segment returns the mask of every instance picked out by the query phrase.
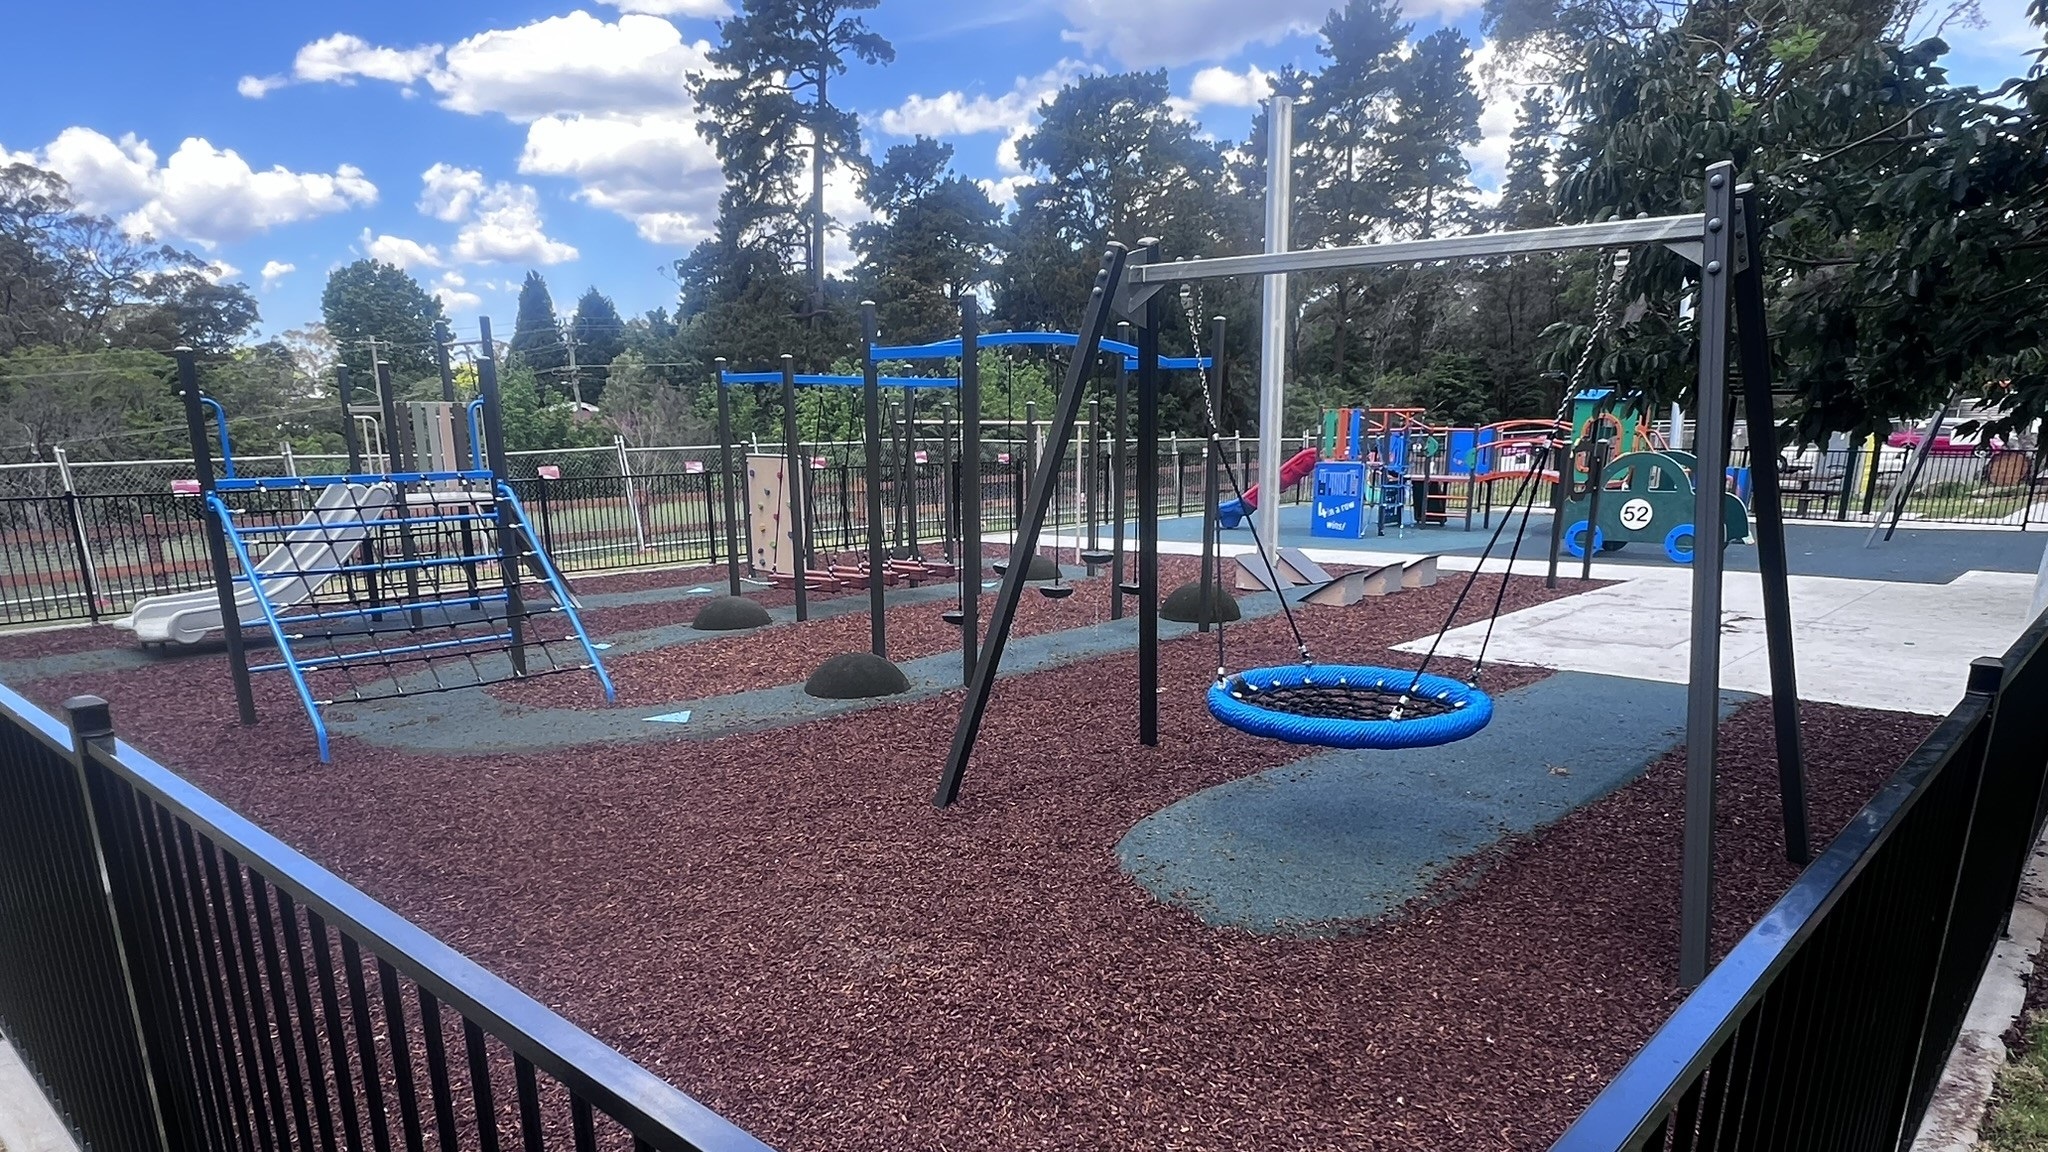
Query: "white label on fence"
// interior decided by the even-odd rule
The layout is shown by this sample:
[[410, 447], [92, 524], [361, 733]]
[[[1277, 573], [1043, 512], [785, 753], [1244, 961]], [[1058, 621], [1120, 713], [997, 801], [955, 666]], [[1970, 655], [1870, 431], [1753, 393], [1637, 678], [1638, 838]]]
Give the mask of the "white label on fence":
[[914, 453], [914, 463], [922, 465], [929, 463], [927, 451], [919, 450]]
[[998, 463], [1007, 465], [1013, 461], [1010, 453], [1005, 452], [998, 455]]
[[828, 468], [828, 458], [825, 456], [817, 456], [812, 459], [811, 467], [815, 470], [823, 470]]
[[692, 460], [685, 462], [684, 469], [686, 474], [701, 474], [705, 472], [705, 465], [703, 461]]
[[542, 465], [537, 467], [537, 474], [540, 478], [550, 480], [558, 480], [562, 477], [560, 467], [553, 465]]
[[1623, 526], [1633, 531], [1645, 529], [1653, 519], [1652, 505], [1645, 499], [1637, 498], [1626, 501], [1619, 511], [1619, 519]]
[[195, 495], [201, 493], [201, 486], [197, 480], [185, 479], [172, 480], [170, 487], [173, 494], [184, 495]]

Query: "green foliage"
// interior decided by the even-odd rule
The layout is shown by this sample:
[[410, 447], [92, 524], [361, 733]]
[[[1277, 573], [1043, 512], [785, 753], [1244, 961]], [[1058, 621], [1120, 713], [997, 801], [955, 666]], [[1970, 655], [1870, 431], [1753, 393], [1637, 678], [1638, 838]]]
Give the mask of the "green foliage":
[[608, 367], [626, 347], [625, 326], [612, 300], [593, 285], [579, 299], [567, 335], [574, 349], [577, 366], [574, 380], [575, 392], [585, 403], [599, 403], [607, 385]]
[[859, 275], [864, 289], [877, 304], [880, 330], [890, 339], [921, 340], [958, 330], [958, 297], [985, 282], [1002, 215], [981, 185], [950, 170], [953, 147], [921, 135], [910, 144], [893, 146], [865, 182], [864, 192], [878, 219], [854, 228], [852, 242], [863, 263]]
[[27, 347], [56, 347], [98, 351], [110, 347], [168, 350], [184, 344], [207, 356], [225, 355], [260, 320], [256, 301], [244, 284], [224, 282], [199, 255], [157, 244], [146, 235], [133, 235], [109, 218], [78, 212], [64, 180], [53, 172], [20, 163], [0, 166], [0, 354]]
[[1984, 1152], [2048, 1152], [2048, 1017], [2037, 1011], [2028, 1011], [2021, 1027], [2024, 1037], [2022, 1055], [1999, 1070], [1993, 1096], [1981, 1132]]
[[516, 451], [588, 447], [609, 443], [610, 433], [595, 422], [579, 421], [569, 403], [544, 401], [543, 388], [531, 366], [515, 359], [508, 362], [498, 372], [506, 449]]
[[376, 340], [378, 355], [390, 365], [395, 382], [405, 383], [439, 373], [433, 352], [437, 330], [446, 322], [440, 301], [425, 291], [414, 278], [397, 266], [363, 258], [331, 272], [321, 297], [323, 323], [358, 387], [369, 387], [373, 381], [371, 341]]
[[512, 353], [524, 363], [547, 388], [568, 395], [572, 391], [567, 373], [567, 351], [551, 297], [545, 281], [537, 271], [529, 270], [522, 283], [510, 347]]
[[659, 372], [648, 367], [642, 353], [627, 349], [609, 363], [610, 374], [600, 405], [605, 420], [632, 448], [713, 442], [716, 433], [715, 419], [706, 419], [696, 412], [692, 391], [664, 378]]

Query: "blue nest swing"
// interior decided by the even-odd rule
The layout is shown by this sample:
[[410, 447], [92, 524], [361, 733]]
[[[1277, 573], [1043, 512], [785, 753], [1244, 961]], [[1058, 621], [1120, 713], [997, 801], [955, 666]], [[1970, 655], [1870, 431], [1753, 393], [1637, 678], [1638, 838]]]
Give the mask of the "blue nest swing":
[[1491, 698], [1476, 687], [1450, 677], [1372, 666], [1303, 664], [1247, 670], [1220, 678], [1207, 693], [1208, 708], [1219, 722], [1256, 736], [1299, 744], [1348, 749], [1387, 750], [1436, 746], [1464, 739], [1486, 726], [1494, 713]]

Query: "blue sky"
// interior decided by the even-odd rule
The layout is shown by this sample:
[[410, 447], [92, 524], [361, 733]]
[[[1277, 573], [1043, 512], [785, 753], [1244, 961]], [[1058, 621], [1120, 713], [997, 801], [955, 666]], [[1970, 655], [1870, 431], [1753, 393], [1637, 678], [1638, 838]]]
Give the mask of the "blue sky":
[[[721, 180], [696, 129], [682, 75], [699, 66], [727, 0], [609, 0], [580, 7], [571, 2], [286, 4], [233, 0], [174, 5], [128, 1], [14, 6], [8, 17], [13, 90], [37, 95], [0, 109], [0, 158], [25, 159], [63, 173], [84, 205], [210, 257], [258, 292], [267, 334], [313, 322], [328, 269], [367, 254], [401, 264], [442, 296], [459, 330], [472, 330], [479, 313], [509, 327], [518, 282], [529, 267], [542, 270], [561, 309], [594, 283], [630, 314], [674, 300], [666, 268], [709, 228]], [[1019, 176], [1007, 147], [1061, 82], [1088, 71], [1167, 67], [1184, 111], [1221, 139], [1242, 136], [1264, 75], [1283, 63], [1314, 66], [1314, 29], [1331, 0], [1010, 0], [1001, 4], [885, 0], [869, 21], [898, 48], [893, 67], [854, 69], [836, 95], [862, 113], [873, 152], [922, 131], [954, 142], [958, 167], [1004, 197]], [[2041, 38], [2024, 20], [2024, 0], [1984, 0], [1981, 26], [1947, 29], [1957, 79], [1990, 83], [2024, 70]], [[1488, 85], [1484, 142], [1471, 151], [1480, 184], [1493, 184], [1518, 90], [1511, 76]], [[1474, 0], [1409, 0], [1419, 36], [1447, 23], [1466, 29], [1486, 60]], [[834, 179], [830, 198], [841, 219], [859, 215], [850, 180]]]

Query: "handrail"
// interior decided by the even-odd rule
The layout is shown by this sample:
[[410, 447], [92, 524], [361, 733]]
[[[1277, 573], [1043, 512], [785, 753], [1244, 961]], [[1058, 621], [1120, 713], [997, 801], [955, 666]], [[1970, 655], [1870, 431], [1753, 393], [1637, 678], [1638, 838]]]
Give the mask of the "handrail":
[[[91, 759], [340, 930], [541, 1069], [653, 1147], [669, 1152], [768, 1152], [765, 1144], [276, 838], [118, 737], [107, 744], [88, 743]], [[70, 754], [73, 743], [64, 728], [10, 688], [0, 684], [0, 710], [56, 749]]]
[[223, 406], [213, 398], [202, 394], [199, 398], [199, 403], [210, 409], [214, 417], [221, 446], [221, 461], [224, 478], [234, 478], [236, 474], [230, 440], [227, 420]]

